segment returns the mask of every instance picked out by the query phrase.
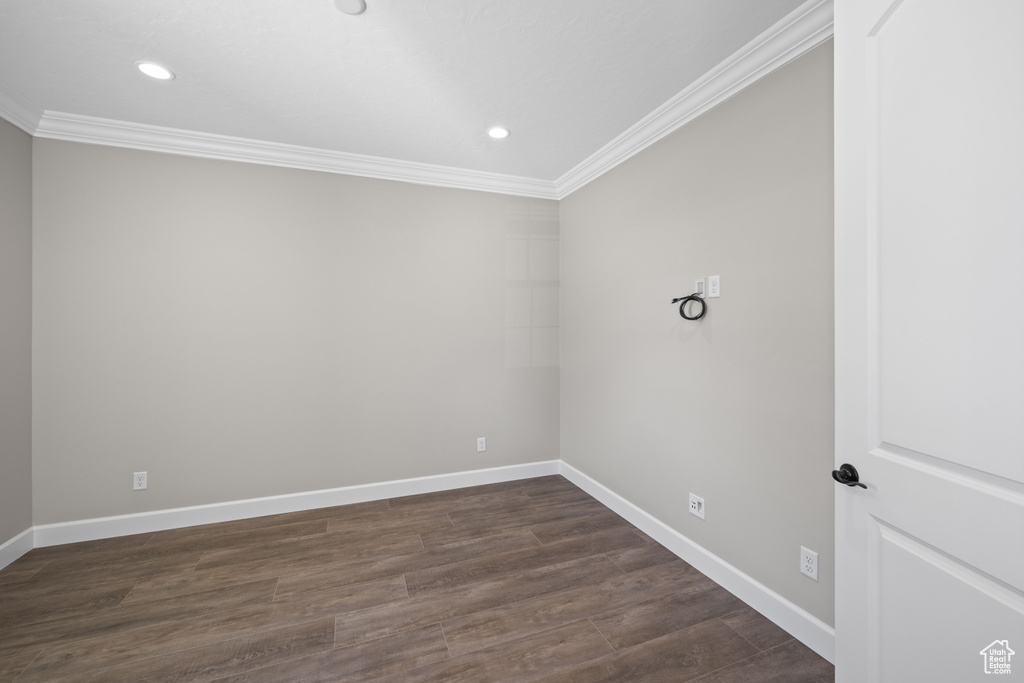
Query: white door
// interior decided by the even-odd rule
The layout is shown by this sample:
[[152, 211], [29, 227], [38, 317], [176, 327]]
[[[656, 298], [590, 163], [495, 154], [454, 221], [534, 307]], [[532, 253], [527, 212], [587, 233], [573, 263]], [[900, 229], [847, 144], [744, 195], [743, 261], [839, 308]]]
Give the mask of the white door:
[[836, 465], [854, 464], [866, 489], [836, 484], [836, 640], [837, 682], [956, 682], [1024, 679], [1024, 0], [836, 0]]

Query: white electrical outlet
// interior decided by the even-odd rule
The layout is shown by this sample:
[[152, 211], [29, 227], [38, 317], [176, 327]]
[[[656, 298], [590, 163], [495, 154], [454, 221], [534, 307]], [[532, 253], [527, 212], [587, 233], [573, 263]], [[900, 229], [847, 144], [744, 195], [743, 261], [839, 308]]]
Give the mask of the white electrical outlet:
[[689, 510], [691, 514], [693, 514], [701, 519], [705, 519], [705, 504], [704, 499], [690, 492], [689, 497]]
[[133, 490], [146, 490], [148, 485], [148, 477], [147, 472], [135, 472], [133, 476]]
[[699, 296], [703, 297], [705, 293], [705, 281], [703, 278], [695, 279], [694, 293]]
[[708, 277], [708, 298], [715, 298], [720, 297], [720, 275], [713, 275]]
[[479, 437], [477, 440], [477, 453], [481, 453], [486, 451], [486, 437]]
[[801, 573], [818, 582], [818, 554], [802, 546], [800, 548], [800, 569]]

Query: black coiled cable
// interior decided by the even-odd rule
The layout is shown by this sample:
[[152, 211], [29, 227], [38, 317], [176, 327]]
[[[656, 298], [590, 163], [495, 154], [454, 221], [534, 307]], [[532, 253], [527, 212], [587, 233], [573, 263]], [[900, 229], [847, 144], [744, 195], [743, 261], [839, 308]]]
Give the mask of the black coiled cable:
[[[671, 303], [673, 304], [680, 302], [679, 310], [680, 316], [687, 320], [698, 320], [704, 317], [707, 311], [704, 299], [696, 293], [687, 296], [673, 299]], [[700, 310], [698, 314], [694, 316], [688, 316], [685, 309], [688, 302], [695, 302], [700, 304]]]

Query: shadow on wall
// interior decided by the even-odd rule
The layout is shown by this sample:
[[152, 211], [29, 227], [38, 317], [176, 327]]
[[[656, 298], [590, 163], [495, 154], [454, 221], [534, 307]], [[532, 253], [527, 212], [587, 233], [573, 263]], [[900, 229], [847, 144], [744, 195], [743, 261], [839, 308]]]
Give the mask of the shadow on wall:
[[525, 203], [509, 202], [506, 206], [505, 270], [505, 369], [537, 367], [557, 367], [559, 363], [560, 336], [559, 331], [559, 217], [557, 207], [540, 207]]

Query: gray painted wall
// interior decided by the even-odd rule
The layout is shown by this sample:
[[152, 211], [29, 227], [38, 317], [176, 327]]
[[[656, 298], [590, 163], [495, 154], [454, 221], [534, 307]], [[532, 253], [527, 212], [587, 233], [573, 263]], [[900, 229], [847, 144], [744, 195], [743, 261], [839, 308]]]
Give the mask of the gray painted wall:
[[[539, 320], [521, 319], [518, 293], [544, 290], [557, 301], [558, 204], [548, 201], [38, 139], [34, 148], [34, 364], [34, 524], [49, 523], [315, 490], [558, 458], [557, 305]], [[149, 490], [131, 491], [132, 472], [148, 471]], [[477, 436], [488, 437], [487, 453], [476, 453]]]
[[0, 545], [32, 527], [31, 370], [31, 318], [32, 216], [31, 212], [32, 138], [0, 118]]
[[[42, 524], [562, 458], [818, 617], [832, 624], [832, 323], [832, 63], [830, 43], [781, 69], [560, 203], [36, 139], [0, 122], [3, 355], [3, 468], [0, 483], [0, 541]], [[694, 277], [721, 274], [723, 295], [700, 323], [681, 321], [668, 299], [691, 291]], [[818, 584], [796, 573], [799, 544], [821, 554]], [[29, 435], [30, 272], [34, 288], [34, 394]], [[685, 512], [689, 490], [705, 497], [709, 513], [703, 523]], [[149, 471], [150, 490], [131, 492], [131, 472]], [[488, 436], [488, 453], [475, 452], [475, 437]]]
[[[831, 41], [766, 78], [562, 201], [561, 458], [830, 625], [833, 621], [833, 330], [833, 241], [832, 48]], [[709, 300], [707, 317], [699, 322], [682, 321], [670, 299], [693, 292], [694, 278], [720, 274], [722, 298]], [[799, 546], [819, 552], [819, 582], [798, 574]], [[706, 500], [706, 521], [688, 514], [688, 492], [695, 492]]]

